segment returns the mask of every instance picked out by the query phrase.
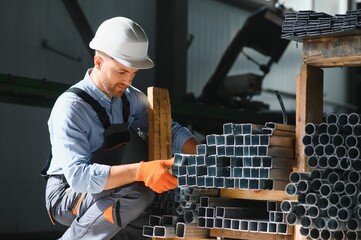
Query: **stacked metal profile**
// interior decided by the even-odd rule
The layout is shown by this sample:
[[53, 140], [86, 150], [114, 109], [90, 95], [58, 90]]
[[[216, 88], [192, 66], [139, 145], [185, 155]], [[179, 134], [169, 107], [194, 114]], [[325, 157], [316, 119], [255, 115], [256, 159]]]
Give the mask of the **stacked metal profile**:
[[175, 188], [177, 189], [162, 194], [158, 194], [149, 208], [148, 211], [150, 215], [148, 225], [143, 226], [143, 235], [148, 237], [167, 238], [195, 238], [206, 237], [210, 234], [208, 229], [199, 229], [197, 225], [198, 219], [198, 210], [201, 196], [219, 196], [219, 191], [215, 189], [205, 189], [183, 188]]
[[284, 190], [291, 172], [294, 161], [294, 126], [279, 124], [269, 122], [264, 125], [227, 123], [223, 125], [223, 134], [212, 134], [206, 136], [206, 144], [201, 144], [197, 146], [197, 154], [192, 155], [182, 154], [175, 154], [174, 159], [173, 174], [178, 177], [179, 187], [218, 188], [249, 189], [256, 190], [264, 189], [271, 190]]
[[286, 224], [284, 214], [280, 209], [280, 202], [272, 201], [259, 201], [253, 200], [233, 199], [210, 197], [202, 197], [200, 200], [200, 206], [198, 210], [199, 215], [198, 220], [198, 226], [201, 228], [207, 228], [224, 229], [237, 231], [267, 233], [288, 235], [293, 233], [293, 228], [291, 228]]
[[143, 227], [143, 236], [163, 238], [176, 237], [180, 238], [189, 237], [204, 237], [208, 235], [210, 228], [219, 228], [242, 231], [288, 234], [292, 233], [284, 221], [283, 213], [277, 207], [281, 203], [263, 201], [226, 199], [218, 197], [220, 188], [256, 189], [283, 190], [287, 184], [294, 160], [294, 143], [295, 131], [294, 126], [284, 125], [270, 122], [264, 125], [228, 123], [223, 125], [223, 134], [214, 134], [206, 136], [206, 144], [197, 145], [197, 154], [192, 155], [186, 154], [175, 154], [174, 159], [173, 174], [178, 177], [179, 187], [165, 194], [159, 195], [151, 206], [149, 224]]
[[318, 124], [308, 123], [305, 127], [305, 135], [303, 139], [304, 152], [307, 157], [308, 166], [312, 169], [311, 172], [292, 172], [290, 176], [290, 182], [285, 188], [287, 195], [297, 195], [299, 201], [283, 201], [280, 206], [283, 212], [288, 214], [286, 218], [287, 223], [291, 225], [301, 224], [300, 234], [315, 239], [361, 239], [361, 177], [360, 173], [361, 167], [361, 159], [360, 155], [361, 145], [361, 124], [360, 115], [355, 113], [347, 114], [344, 113], [339, 115], [331, 114], [326, 117], [326, 122]]
[[302, 42], [303, 39], [321, 36], [330, 35], [338, 35], [349, 34], [353, 32], [360, 32], [361, 24], [361, 10], [360, 9], [356, 10], [351, 10], [346, 12], [346, 14], [337, 14], [334, 16], [327, 14], [323, 12], [317, 12], [309, 10], [305, 10], [297, 12], [285, 12], [285, 16], [282, 28], [283, 33], [281, 37], [287, 39]]

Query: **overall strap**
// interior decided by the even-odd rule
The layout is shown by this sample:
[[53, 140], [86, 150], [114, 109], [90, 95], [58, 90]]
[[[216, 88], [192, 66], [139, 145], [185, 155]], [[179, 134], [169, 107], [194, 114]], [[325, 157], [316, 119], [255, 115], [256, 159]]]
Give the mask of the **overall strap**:
[[[73, 87], [72, 87], [67, 90], [67, 92], [71, 92], [76, 94], [92, 107], [95, 112], [97, 113], [98, 117], [102, 124], [105, 130], [106, 129], [110, 126], [110, 121], [105, 109], [100, 105], [98, 101], [97, 101], [85, 91], [79, 88]], [[125, 94], [123, 94], [121, 98], [122, 98], [123, 106], [123, 110], [122, 108], [123, 114], [124, 122], [128, 122], [129, 117], [130, 113], [130, 104]]]

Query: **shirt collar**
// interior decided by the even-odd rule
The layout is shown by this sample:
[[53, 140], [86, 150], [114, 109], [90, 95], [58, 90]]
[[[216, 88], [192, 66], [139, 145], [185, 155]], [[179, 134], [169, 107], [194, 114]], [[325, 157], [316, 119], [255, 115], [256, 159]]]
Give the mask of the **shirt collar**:
[[95, 94], [96, 97], [102, 101], [111, 102], [111, 98], [110, 100], [109, 97], [97, 87], [93, 81], [90, 76], [90, 74], [93, 69], [91, 68], [87, 70], [85, 75], [84, 78], [84, 86]]

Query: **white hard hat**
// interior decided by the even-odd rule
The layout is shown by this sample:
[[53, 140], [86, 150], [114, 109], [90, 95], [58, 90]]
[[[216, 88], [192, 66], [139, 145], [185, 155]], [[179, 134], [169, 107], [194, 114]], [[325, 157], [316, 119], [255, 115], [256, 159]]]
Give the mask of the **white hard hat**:
[[115, 59], [115, 60], [128, 67], [139, 69], [145, 69], [152, 68], [154, 64], [148, 55], [148, 39], [143, 29], [135, 22], [125, 17], [115, 17], [105, 21], [99, 26], [93, 39], [89, 44], [91, 49], [98, 50], [103, 52]]

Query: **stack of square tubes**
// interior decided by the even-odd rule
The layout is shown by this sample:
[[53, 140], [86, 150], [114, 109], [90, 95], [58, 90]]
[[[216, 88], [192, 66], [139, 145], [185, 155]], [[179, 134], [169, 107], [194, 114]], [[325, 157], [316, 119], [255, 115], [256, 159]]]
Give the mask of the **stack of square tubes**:
[[273, 190], [283, 190], [288, 182], [289, 175], [292, 171], [292, 164], [295, 162], [294, 157], [294, 146], [295, 130], [294, 126], [279, 124], [269, 122], [264, 125], [227, 123], [223, 125], [223, 134], [212, 134], [206, 136], [206, 144], [201, 144], [197, 146], [197, 154], [192, 155], [186, 154], [175, 154], [174, 159], [173, 174], [178, 177], [179, 187], [216, 188], [220, 188], [252, 190], [258, 190], [262, 189]]
[[297, 195], [298, 201], [283, 201], [281, 204], [281, 210], [288, 214], [286, 218], [287, 223], [291, 225], [301, 224], [300, 234], [315, 239], [361, 239], [361, 177], [360, 173], [361, 167], [360, 149], [361, 145], [361, 119], [358, 113], [343, 114], [330, 114], [326, 117], [326, 121], [319, 124], [308, 123], [305, 127], [305, 135], [303, 139], [304, 152], [307, 157], [307, 163], [311, 170], [310, 172], [292, 172], [290, 176], [290, 183], [286, 186], [285, 190], [288, 195]]
[[198, 229], [198, 210], [200, 203], [200, 198], [203, 196], [219, 196], [219, 190], [213, 189], [178, 188], [177, 188], [166, 193], [156, 195], [155, 199], [148, 209], [148, 213], [150, 214], [148, 225], [143, 226], [143, 235], [148, 237], [167, 238], [195, 238], [206, 237], [210, 234], [208, 229]]
[[223, 134], [212, 134], [206, 136], [206, 144], [197, 145], [197, 154], [175, 154], [174, 159], [173, 174], [178, 178], [179, 186], [174, 190], [158, 196], [150, 208], [149, 224], [143, 227], [143, 235], [149, 237], [167, 238], [172, 237], [182, 238], [187, 237], [200, 237], [209, 235], [209, 229], [218, 228], [237, 231], [258, 232], [278, 234], [292, 234], [292, 229], [287, 226], [284, 215], [280, 209], [280, 202], [231, 199], [219, 198], [219, 189], [230, 189], [258, 190], [262, 189], [273, 190], [283, 190], [287, 184], [294, 162], [295, 127], [293, 126], [269, 122], [264, 125], [227, 123], [223, 125]]

